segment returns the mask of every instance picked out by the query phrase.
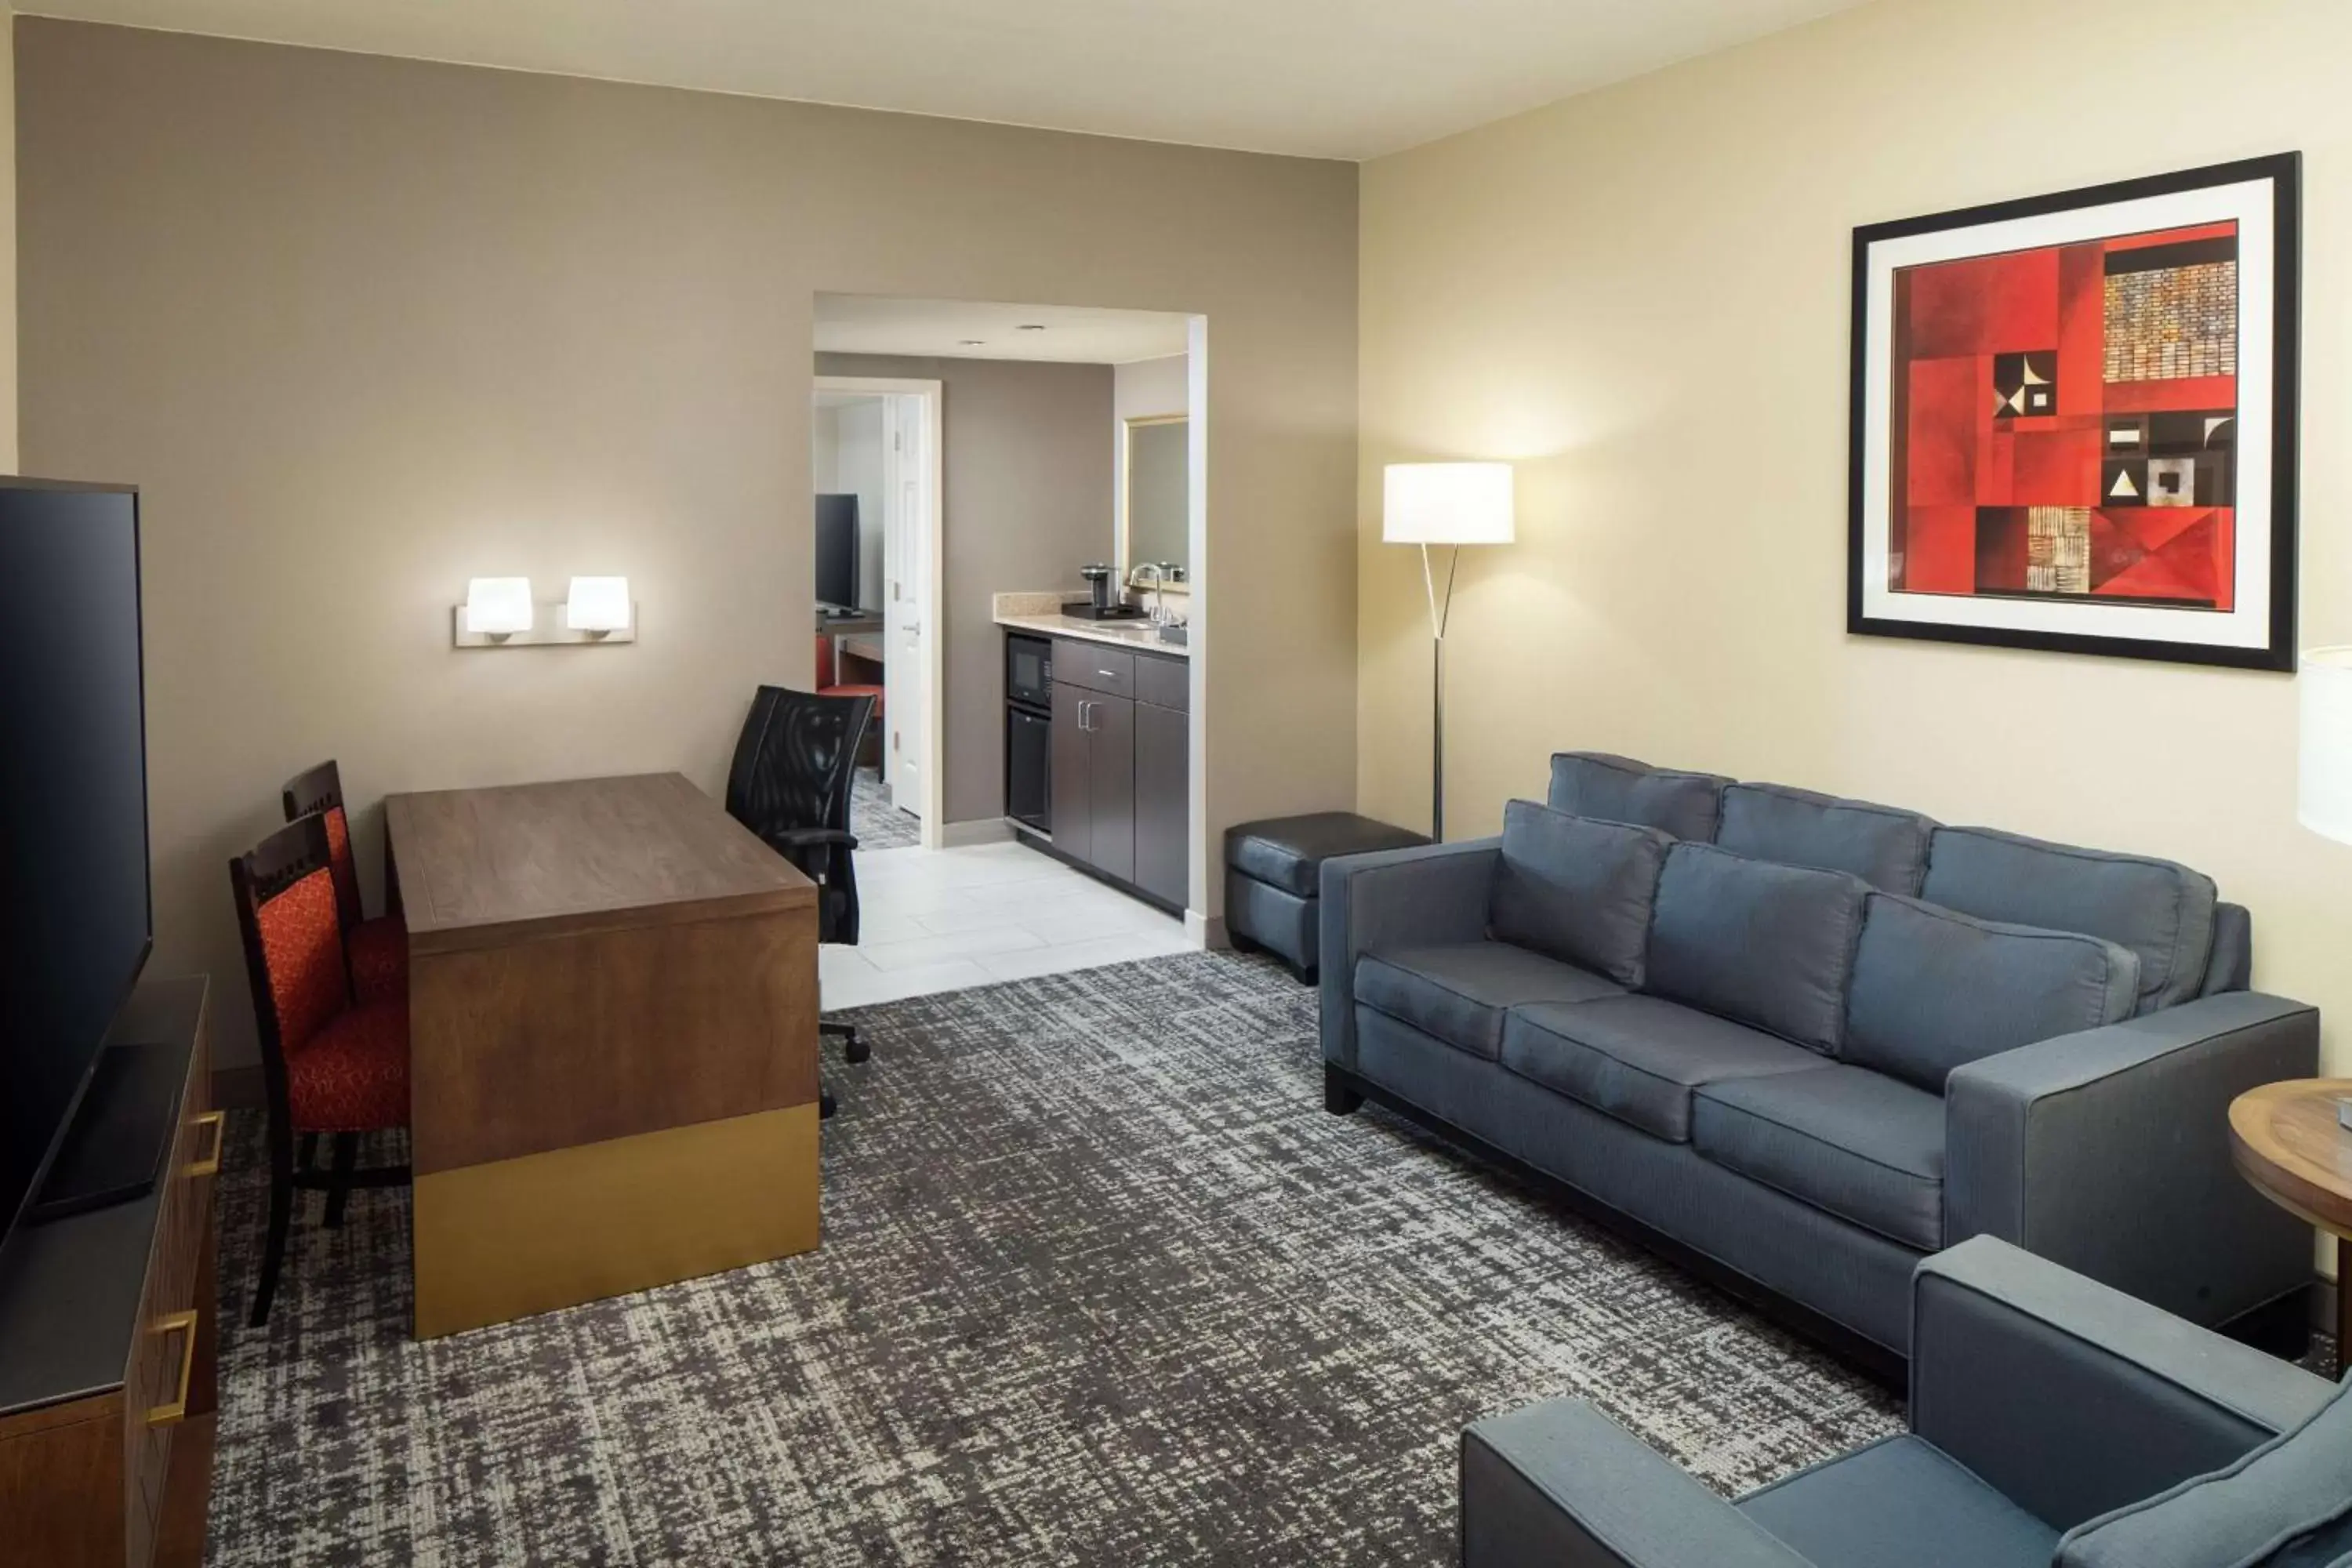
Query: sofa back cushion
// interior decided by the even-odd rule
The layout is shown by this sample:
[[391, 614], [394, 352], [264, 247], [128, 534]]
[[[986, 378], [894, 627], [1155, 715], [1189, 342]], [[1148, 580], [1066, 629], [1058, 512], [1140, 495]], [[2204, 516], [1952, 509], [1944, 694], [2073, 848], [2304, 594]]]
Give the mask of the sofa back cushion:
[[1818, 1051], [1834, 1055], [1843, 1037], [1845, 997], [1867, 887], [1844, 873], [1749, 859], [1707, 845], [1676, 843], [1665, 858], [1650, 935], [1644, 990], [1762, 1028]]
[[2336, 1394], [2300, 1427], [2263, 1445], [2226, 1468], [2186, 1481], [2162, 1493], [2078, 1525], [2062, 1539], [2054, 1568], [2326, 1568], [2352, 1552], [2352, 1400], [2340, 1384]]
[[1874, 892], [1869, 896], [1849, 990], [1843, 1058], [1940, 1095], [1948, 1073], [1963, 1064], [2025, 1045], [2130, 1017], [2137, 1002], [2139, 964], [2136, 953], [2096, 937], [1990, 922], [1914, 900]]
[[1885, 891], [1916, 896], [1925, 874], [1933, 822], [1918, 814], [1769, 784], [1733, 783], [1723, 791], [1720, 822], [1714, 842], [1721, 847], [1749, 858], [1848, 872]]
[[1933, 903], [1985, 920], [2097, 936], [2134, 951], [2140, 962], [2138, 1013], [2143, 1014], [2194, 998], [2204, 987], [2213, 939], [2217, 891], [2210, 879], [2172, 862], [2053, 844], [1986, 829], [1945, 826], [1936, 829], [1921, 897]]
[[1489, 924], [1494, 938], [1571, 963], [1635, 988], [1643, 979], [1649, 925], [1663, 867], [1672, 840], [1664, 831], [1570, 816], [1530, 802], [1514, 801], [1507, 805], [1498, 867], [1491, 896]]
[[1548, 805], [1553, 809], [1582, 816], [1660, 829], [1679, 839], [1710, 842], [1716, 834], [1724, 788], [1730, 781], [1715, 775], [1654, 769], [1635, 760], [1596, 752], [1565, 752], [1553, 755]]

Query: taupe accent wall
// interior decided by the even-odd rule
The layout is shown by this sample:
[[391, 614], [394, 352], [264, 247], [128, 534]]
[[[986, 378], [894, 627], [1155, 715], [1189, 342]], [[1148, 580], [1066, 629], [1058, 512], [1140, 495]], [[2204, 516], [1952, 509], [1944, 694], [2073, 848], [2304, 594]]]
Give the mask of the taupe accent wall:
[[950, 824], [1003, 817], [1004, 729], [1001, 633], [993, 624], [991, 599], [995, 593], [1066, 589], [1075, 596], [1086, 588], [1077, 568], [1110, 557], [1113, 460], [1101, 435], [1113, 420], [1113, 371], [1106, 365], [822, 353], [815, 357], [819, 374], [934, 380], [943, 384], [943, 669], [946, 756], [942, 779]]
[[1844, 626], [1851, 233], [1855, 226], [2298, 148], [2305, 153], [2302, 612], [2305, 647], [2352, 638], [2352, 6], [2336, 0], [1885, 1], [1365, 166], [1362, 223], [1361, 808], [1414, 823], [1428, 803], [1429, 633], [1418, 558], [1379, 541], [1380, 465], [1418, 457], [1517, 459], [1519, 542], [1466, 552], [1448, 640], [1448, 825], [1458, 837], [1492, 830], [1508, 797], [1542, 795], [1549, 751], [1578, 746], [1891, 802], [1954, 820], [2189, 862], [2253, 911], [2256, 984], [2320, 1004], [2337, 1071], [2352, 1007], [2352, 851], [2296, 826], [2297, 687], [2287, 676], [1847, 637]]
[[[1201, 633], [1207, 823], [1350, 804], [1354, 795], [1355, 167], [26, 18], [16, 26], [24, 460], [38, 471], [143, 485], [159, 972], [209, 971], [224, 1002], [223, 1058], [249, 1060], [246, 994], [223, 868], [274, 821], [280, 781], [333, 754], [356, 801], [371, 897], [381, 856], [379, 798], [386, 792], [676, 767], [716, 790], [753, 684], [810, 676], [810, 430], [811, 310], [818, 291], [1052, 302], [1205, 314], [1211, 357], [1209, 536]], [[572, 573], [627, 573], [642, 608], [640, 641], [625, 647], [453, 651], [449, 615], [469, 574], [528, 573], [549, 598]], [[1192, 907], [1215, 913], [1210, 833], [1196, 847]]]

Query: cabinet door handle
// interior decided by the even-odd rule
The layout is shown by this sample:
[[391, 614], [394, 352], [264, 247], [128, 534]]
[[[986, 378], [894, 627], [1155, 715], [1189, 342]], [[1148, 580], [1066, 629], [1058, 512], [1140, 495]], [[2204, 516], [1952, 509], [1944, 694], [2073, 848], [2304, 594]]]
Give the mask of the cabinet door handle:
[[194, 1119], [193, 1125], [199, 1128], [209, 1127], [212, 1133], [211, 1151], [208, 1155], [190, 1163], [184, 1170], [184, 1175], [192, 1178], [202, 1178], [216, 1175], [221, 1168], [225, 1140], [225, 1110], [215, 1110], [202, 1114]]
[[163, 1426], [178, 1423], [186, 1417], [191, 1389], [199, 1314], [194, 1309], [170, 1314], [156, 1320], [152, 1331], [159, 1336], [177, 1331], [184, 1336], [175, 1398], [169, 1403], [151, 1407], [145, 1415], [149, 1426]]
[[1091, 719], [1091, 710], [1094, 705], [1089, 701], [1082, 700], [1079, 705], [1079, 727], [1082, 731], [1090, 732], [1092, 729]]

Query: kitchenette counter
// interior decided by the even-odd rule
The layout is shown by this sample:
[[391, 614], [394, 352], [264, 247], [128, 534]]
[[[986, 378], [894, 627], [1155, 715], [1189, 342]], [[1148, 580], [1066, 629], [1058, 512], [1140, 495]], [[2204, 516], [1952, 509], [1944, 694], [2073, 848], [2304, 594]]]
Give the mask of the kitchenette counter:
[[1189, 647], [1160, 641], [1158, 627], [1146, 620], [1097, 622], [1060, 614], [1061, 594], [1010, 593], [994, 595], [992, 618], [1000, 626], [1034, 634], [1099, 643], [1176, 658], [1189, 658]]

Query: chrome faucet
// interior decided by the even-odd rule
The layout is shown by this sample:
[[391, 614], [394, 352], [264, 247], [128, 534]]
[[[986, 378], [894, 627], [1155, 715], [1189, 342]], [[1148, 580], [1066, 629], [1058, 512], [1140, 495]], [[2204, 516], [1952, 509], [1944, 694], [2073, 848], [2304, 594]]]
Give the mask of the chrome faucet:
[[1165, 618], [1164, 595], [1162, 591], [1165, 574], [1162, 563], [1147, 562], [1136, 564], [1129, 572], [1130, 583], [1147, 570], [1151, 574], [1152, 588], [1152, 602], [1149, 616], [1151, 625], [1164, 624]]

